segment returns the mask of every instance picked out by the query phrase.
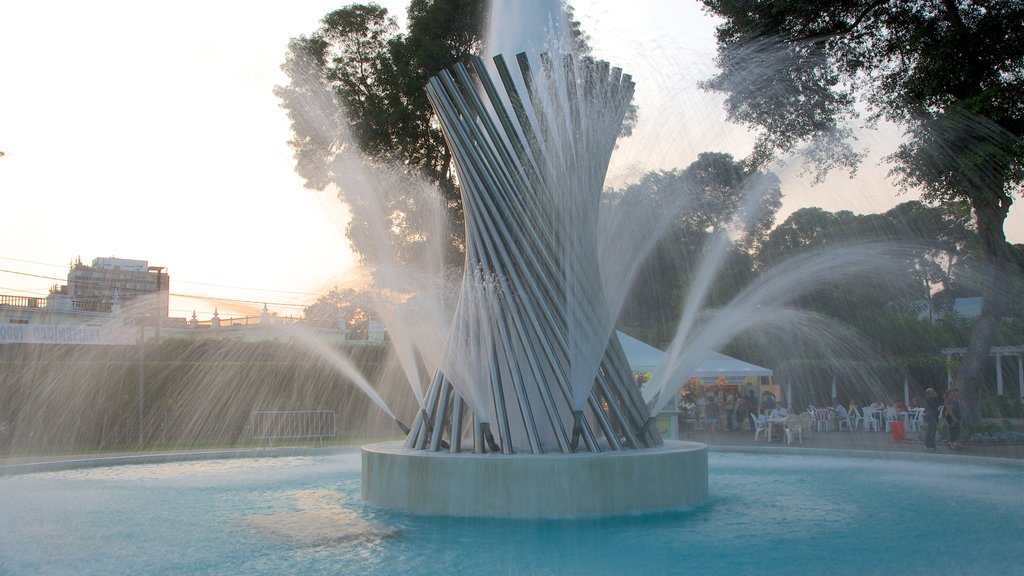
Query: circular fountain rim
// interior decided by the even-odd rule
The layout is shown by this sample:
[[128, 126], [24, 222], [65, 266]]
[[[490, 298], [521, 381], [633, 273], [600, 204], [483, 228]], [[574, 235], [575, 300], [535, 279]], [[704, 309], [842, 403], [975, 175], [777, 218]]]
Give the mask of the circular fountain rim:
[[385, 508], [414, 514], [468, 517], [521, 518], [556, 518], [608, 516], [660, 512], [688, 508], [703, 502], [708, 498], [708, 445], [693, 442], [667, 441], [663, 446], [638, 450], [592, 453], [505, 454], [462, 452], [432, 452], [405, 448], [403, 442], [386, 442], [366, 445], [362, 447], [361, 485], [363, 501]]
[[917, 463], [927, 462], [973, 466], [999, 466], [1015, 468], [1024, 468], [1024, 459], [1018, 458], [965, 454], [918, 452], [895, 450], [881, 450], [846, 448], [823, 448], [779, 446], [717, 445], [709, 447], [710, 451], [720, 453], [773, 454], [795, 455], [810, 458], [826, 458], [835, 457], [840, 458], [906, 461]]
[[[207, 450], [183, 450], [167, 452], [151, 452], [134, 454], [100, 455], [69, 455], [65, 457], [52, 457], [38, 460], [31, 457], [0, 459], [0, 477], [45, 472], [141, 464], [155, 464], [207, 460], [245, 458], [310, 457], [339, 454], [354, 454], [361, 451], [361, 446], [355, 445], [317, 447], [272, 447]], [[962, 465], [1024, 467], [1024, 459], [966, 454], [933, 453], [843, 448], [821, 448], [774, 446], [707, 445], [708, 452], [723, 453], [745, 453], [756, 454], [775, 453], [810, 457], [836, 457], [873, 459], [908, 460], [916, 462], [956, 463]], [[520, 455], [502, 455], [507, 457]]]

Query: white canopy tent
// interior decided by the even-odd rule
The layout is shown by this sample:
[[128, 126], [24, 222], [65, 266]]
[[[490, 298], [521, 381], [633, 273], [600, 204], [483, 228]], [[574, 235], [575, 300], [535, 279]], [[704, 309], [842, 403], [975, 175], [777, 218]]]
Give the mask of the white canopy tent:
[[[762, 376], [772, 376], [772, 370], [752, 364], [743, 361], [717, 352], [711, 352], [705, 360], [700, 364], [695, 373], [689, 376], [704, 378]], [[633, 372], [640, 372], [653, 371], [665, 356], [665, 352], [647, 344], [620, 331], [616, 332]]]
[[[773, 374], [772, 370], [759, 366], [716, 352], [710, 352], [706, 358], [689, 377], [709, 378], [716, 380], [720, 377], [733, 378], [759, 377], [764, 376], [769, 377]], [[647, 344], [620, 331], [616, 331], [617, 335], [633, 372], [646, 372], [655, 370], [665, 356], [665, 352]], [[679, 421], [674, 417], [669, 419], [669, 433], [671, 438], [679, 439]], [[787, 399], [791, 391], [787, 390]], [[686, 382], [679, 382], [680, 387]], [[675, 410], [673, 405], [669, 412]]]

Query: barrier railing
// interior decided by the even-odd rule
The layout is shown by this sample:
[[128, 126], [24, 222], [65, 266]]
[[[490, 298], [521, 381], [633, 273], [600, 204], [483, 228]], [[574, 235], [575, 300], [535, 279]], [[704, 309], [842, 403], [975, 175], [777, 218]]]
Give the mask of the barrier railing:
[[254, 440], [266, 440], [271, 447], [275, 440], [288, 440], [317, 438], [322, 448], [324, 438], [333, 438], [336, 434], [336, 411], [316, 410], [309, 411], [256, 411], [251, 414], [251, 426]]

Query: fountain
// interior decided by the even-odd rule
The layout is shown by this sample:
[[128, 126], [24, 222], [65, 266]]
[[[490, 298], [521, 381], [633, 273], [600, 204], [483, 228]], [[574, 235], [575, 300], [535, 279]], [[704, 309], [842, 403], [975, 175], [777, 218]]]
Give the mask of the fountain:
[[[620, 267], [609, 273], [610, 233], [596, 207], [601, 180], [631, 86], [629, 77], [608, 66], [547, 50], [458, 66], [432, 80], [429, 91], [459, 164], [467, 209], [467, 260], [454, 321], [438, 317], [440, 291], [424, 291], [416, 300], [381, 293], [381, 313], [393, 331], [393, 345], [419, 406], [405, 441], [366, 445], [360, 452], [297, 451], [269, 460], [219, 452], [160, 455], [134, 466], [93, 466], [114, 460], [43, 463], [25, 467], [38, 473], [0, 477], [0, 516], [15, 528], [0, 538], [0, 570], [15, 573], [400, 573], [529, 572], [589, 573], [651, 571], [749, 572], [824, 565], [837, 574], [879, 573], [894, 568], [909, 574], [933, 574], [936, 566], [971, 565], [971, 572], [1014, 571], [1014, 536], [1023, 530], [1018, 465], [929, 455], [882, 456], [817, 452], [813, 455], [709, 452], [705, 445], [661, 440], [651, 422], [703, 355], [751, 326], [797, 327], [813, 346], [833, 347], [832, 328], [785, 305], [821, 280], [875, 269], [887, 246], [861, 245], [828, 254], [812, 254], [779, 267], [712, 317], [699, 317], [700, 305], [723, 261], [724, 236], [709, 249], [665, 362], [642, 390], [635, 387], [612, 327], [634, 269], [651, 244], [617, 246]], [[350, 363], [324, 346], [309, 345], [366, 390], [391, 419], [395, 416]], [[948, 540], [951, 525], [975, 537], [970, 547], [935, 549], [935, 542]], [[383, 268], [376, 277], [386, 287], [410, 281], [401, 270]], [[415, 366], [421, 360], [437, 369], [425, 389]]]
[[[562, 55], [518, 53], [513, 60], [497, 55], [490, 66], [477, 56], [468, 67], [459, 64], [432, 79], [426, 89], [456, 161], [466, 209], [466, 254], [465, 274], [446, 352], [404, 445], [372, 445], [363, 448], [363, 498], [375, 504], [422, 513], [480, 516], [575, 516], [659, 510], [696, 504], [707, 494], [706, 447], [692, 444], [664, 444], [613, 331], [615, 316], [607, 304], [597, 250], [599, 244], [598, 207], [609, 158], [633, 90], [630, 77], [604, 63]], [[680, 478], [681, 482], [669, 491], [659, 477]], [[560, 478], [539, 492], [536, 487], [547, 478]]]
[[[466, 266], [444, 350], [405, 442], [364, 446], [361, 491], [365, 501], [388, 508], [425, 514], [537, 518], [650, 512], [692, 506], [707, 498], [707, 453], [703, 444], [664, 441], [654, 425], [655, 416], [675, 397], [677, 387], [708, 354], [754, 326], [796, 327], [819, 346], [834, 346], [833, 326], [823, 326], [817, 317], [788, 308], [785, 304], [833, 277], [881, 269], [892, 246], [864, 245], [808, 256], [772, 272], [714, 316], [698, 314], [724, 260], [729, 235], [719, 234], [705, 256], [665, 361], [648, 384], [639, 389], [613, 329], [628, 288], [661, 226], [653, 223], [644, 242], [632, 242], [619, 235], [601, 205], [602, 188], [609, 160], [634, 89], [631, 77], [606, 63], [558, 51], [568, 43], [552, 36], [545, 51], [471, 58], [433, 77], [425, 87], [457, 166], [466, 217]], [[762, 192], [754, 182], [747, 202], [754, 207]], [[737, 219], [752, 218], [753, 208], [743, 208]]]

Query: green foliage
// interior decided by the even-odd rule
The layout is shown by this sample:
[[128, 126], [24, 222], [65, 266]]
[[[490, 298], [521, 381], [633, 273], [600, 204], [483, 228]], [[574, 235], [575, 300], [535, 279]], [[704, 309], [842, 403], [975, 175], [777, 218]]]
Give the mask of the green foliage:
[[[284, 68], [291, 82], [275, 90], [291, 120], [297, 171], [309, 187], [322, 190], [330, 183], [357, 186], [343, 165], [336, 162], [339, 152], [354, 147], [371, 159], [392, 162], [424, 177], [443, 191], [451, 221], [450, 251], [457, 254], [462, 243], [461, 209], [452, 160], [423, 88], [428, 78], [474, 51], [482, 37], [483, 0], [413, 0], [408, 7], [409, 32], [404, 35], [386, 9], [376, 4], [353, 4], [327, 14], [316, 32], [291, 40]], [[348, 232], [357, 253], [373, 258], [372, 247], [360, 230], [373, 220], [363, 198], [342, 187], [342, 198], [352, 207], [353, 221]], [[416, 213], [419, 208], [398, 190], [384, 202], [394, 221], [410, 223], [398, 234], [414, 238], [425, 233], [422, 217]]]
[[349, 334], [349, 338], [355, 340], [364, 339], [367, 333], [368, 323], [372, 315], [372, 298], [369, 294], [349, 288], [341, 289], [334, 287], [329, 293], [318, 298], [316, 302], [305, 308], [304, 315], [306, 322], [315, 326], [346, 330]]
[[854, 169], [864, 154], [853, 147], [851, 121], [859, 115], [858, 104], [866, 107], [870, 124], [884, 119], [904, 127], [905, 140], [890, 158], [891, 173], [902, 187], [920, 189], [928, 202], [970, 205], [976, 222], [984, 304], [959, 373], [968, 400], [977, 399], [982, 370], [1003, 312], [1010, 303], [1003, 283], [1013, 260], [1003, 229], [1006, 216], [1024, 181], [1024, 35], [1024, 0], [949, 0], [942, 2], [881, 2], [862, 0], [764, 2], [759, 0], [703, 0], [708, 11], [724, 20], [717, 30], [719, 74], [705, 83], [705, 88], [725, 93], [728, 117], [760, 131], [751, 161], [758, 165], [805, 145], [809, 169], [820, 177], [836, 167]]
[[981, 415], [986, 418], [1019, 418], [1024, 417], [1024, 410], [1020, 400], [1012, 396], [1000, 396], [993, 394], [986, 394], [982, 396]]
[[[689, 282], [696, 273], [709, 240], [715, 235], [728, 233], [733, 241], [725, 264], [709, 294], [707, 305], [714, 307], [723, 305], [751, 281], [753, 276], [751, 250], [763, 242], [781, 204], [781, 188], [776, 175], [752, 170], [728, 154], [705, 152], [686, 169], [648, 173], [639, 182], [613, 194], [621, 205], [646, 205], [669, 215], [673, 219], [640, 273], [619, 322], [620, 326], [636, 336], [656, 345], [665, 345], [670, 339], [683, 302], [687, 298]], [[645, 228], [646, 233], [659, 234], [658, 225]]]
[[[407, 10], [408, 32], [402, 33], [386, 9], [374, 3], [348, 5], [326, 15], [315, 33], [291, 39], [283, 68], [290, 82], [274, 90], [291, 119], [296, 170], [310, 188], [321, 190], [337, 182], [342, 199], [349, 205], [352, 216], [347, 232], [354, 251], [371, 264], [379, 257], [371, 238], [382, 217], [388, 218], [395, 257], [400, 263], [416, 262], [421, 255], [415, 248], [435, 232], [428, 209], [410, 192], [418, 187], [411, 176], [422, 177], [440, 190], [448, 226], [443, 244], [450, 264], [461, 265], [464, 237], [463, 210], [453, 159], [424, 89], [429, 78], [480, 50], [485, 23], [486, 0], [411, 0]], [[345, 161], [339, 161], [341, 151], [359, 150], [370, 161], [400, 167], [409, 175], [383, 185], [381, 210], [360, 196], [358, 176]], [[571, 5], [566, 7], [579, 52], [589, 53], [588, 39], [572, 16]], [[635, 123], [636, 109], [632, 107], [622, 131], [627, 134]]]
[[[997, 420], [985, 419], [976, 423], [972, 429], [972, 433], [977, 434], [993, 434], [1013, 430], [1012, 424], [1007, 420]], [[1008, 424], [1010, 428], [1006, 428]]]
[[[841, 280], [811, 295], [802, 302], [804, 306], [823, 312], [872, 333], [886, 333], [895, 325], [906, 324], [900, 317], [916, 317], [920, 311], [927, 318], [937, 319], [952, 306], [952, 295], [972, 277], [971, 268], [977, 257], [972, 251], [972, 233], [961, 206], [927, 206], [916, 200], [899, 205], [882, 214], [857, 215], [847, 211], [832, 213], [819, 208], [807, 208], [796, 211], [769, 234], [756, 258], [758, 269], [767, 269], [784, 260], [811, 250], [868, 240], [875, 240], [904, 246], [903, 259], [883, 277]], [[891, 317], [882, 323], [881, 317]]]
[[[839, 0], [825, 5], [809, 0], [764, 3], [753, 0], [703, 0], [708, 11], [724, 19], [717, 31], [719, 74], [706, 83], [706, 88], [727, 93], [727, 110], [733, 119], [763, 130], [757, 148], [763, 159], [795, 148], [798, 144], [817, 141], [832, 148], [817, 159], [844, 166], [844, 139], [827, 139], [857, 115], [857, 102], [868, 104], [872, 119], [886, 119], [921, 131], [911, 136], [919, 152], [933, 156], [920, 158], [921, 165], [940, 170], [946, 161], [962, 162], [971, 157], [990, 163], [986, 170], [971, 170], [1000, 184], [980, 189], [1002, 190], [1005, 183], [1019, 182], [1021, 150], [1001, 136], [990, 138], [1000, 132], [1014, 139], [1021, 137], [1024, 122], [1020, 109], [1024, 87], [1024, 29], [1024, 4], [1018, 0], [962, 0], [933, 4], [918, 2], [886, 3], [863, 0]], [[947, 172], [912, 177], [916, 184], [936, 185], [940, 193], [962, 198], [974, 196], [967, 188], [979, 189], [977, 182], [962, 186], [944, 179], [956, 173], [969, 173], [947, 164]], [[914, 172], [911, 155], [898, 157], [900, 170], [909, 175]], [[982, 143], [995, 148], [977, 148]]]

